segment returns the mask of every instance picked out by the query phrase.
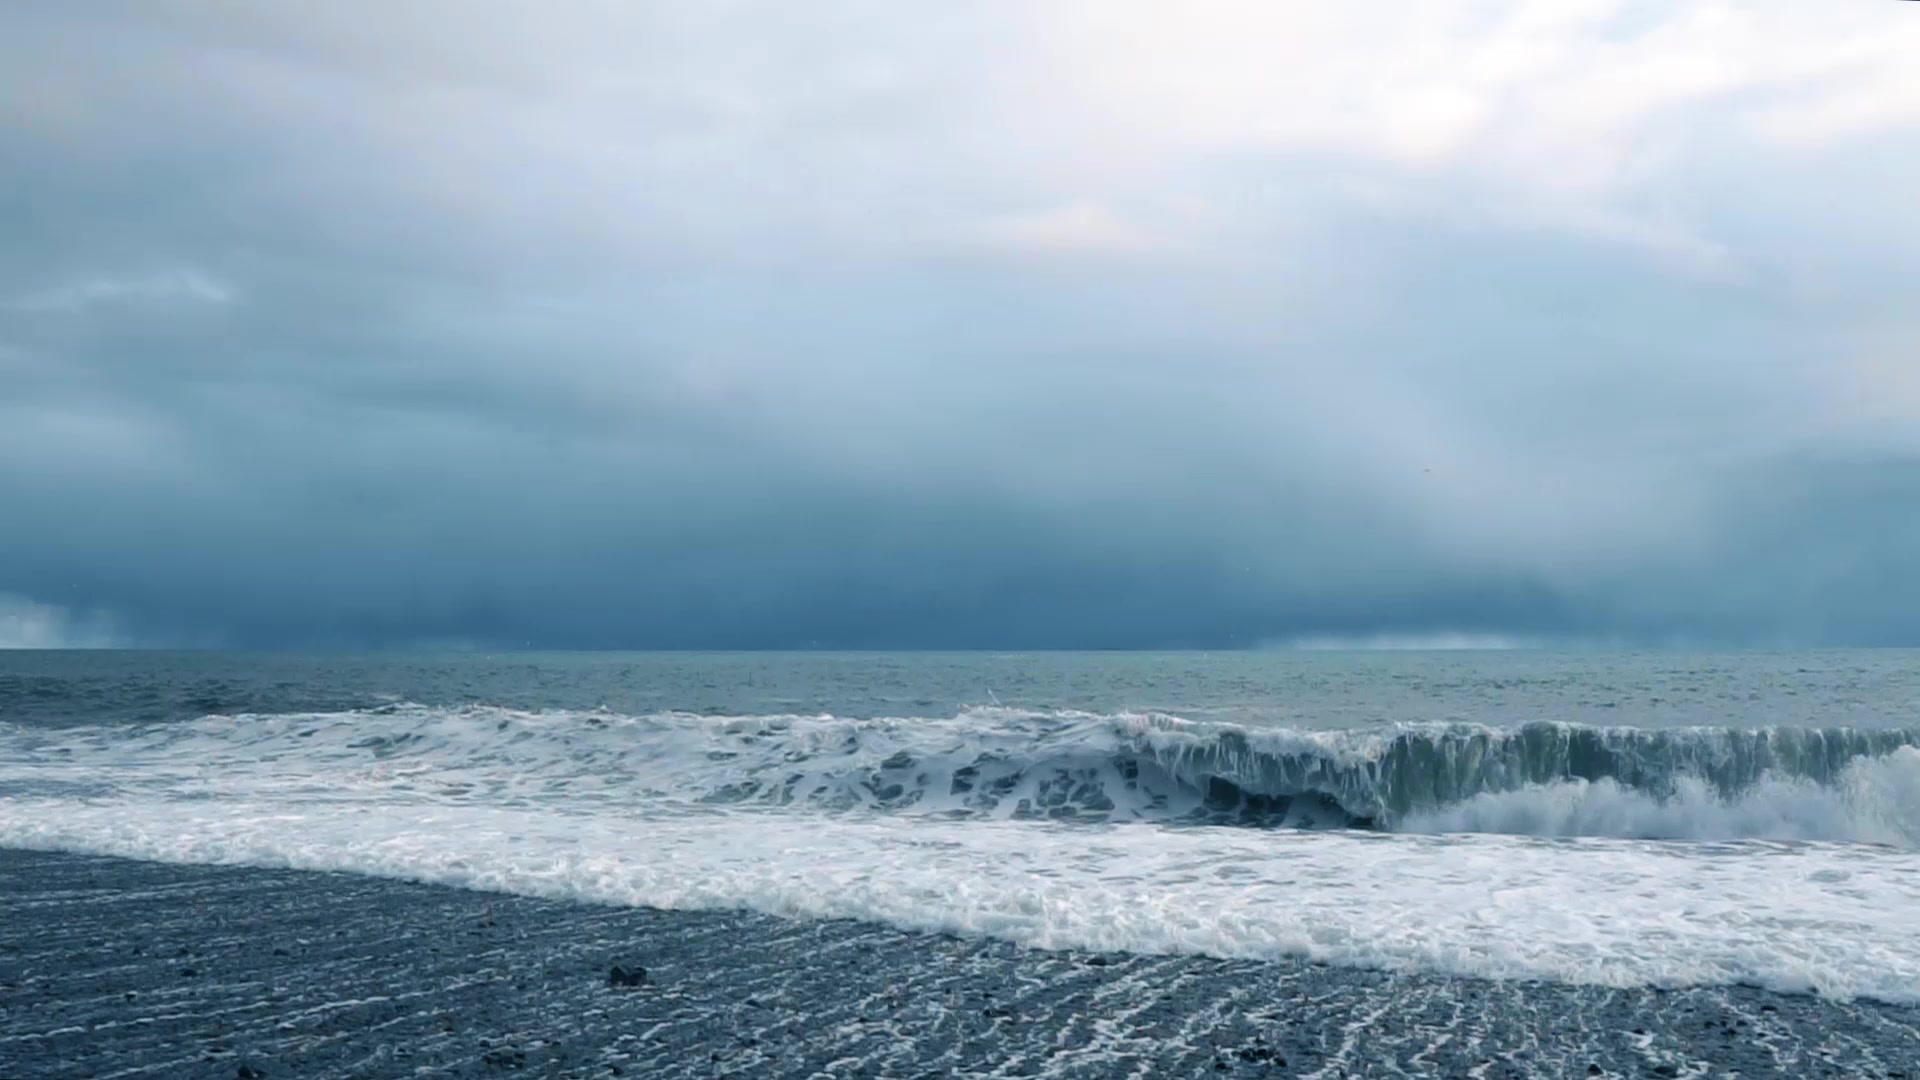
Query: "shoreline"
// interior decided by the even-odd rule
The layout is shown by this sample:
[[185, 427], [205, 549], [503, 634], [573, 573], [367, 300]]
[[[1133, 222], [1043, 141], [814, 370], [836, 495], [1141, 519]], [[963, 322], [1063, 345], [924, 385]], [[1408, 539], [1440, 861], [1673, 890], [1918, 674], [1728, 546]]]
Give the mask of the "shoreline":
[[[578, 1078], [677, 1076], [1171, 1076], [1777, 1076], [1920, 1077], [1920, 1009], [1771, 993], [1753, 988], [1615, 989], [1342, 969], [1299, 962], [1042, 952], [997, 941], [922, 934], [863, 924], [597, 906], [323, 872], [151, 863], [108, 857], [0, 849], [0, 1078], [535, 1076]], [[643, 986], [609, 986], [613, 966], [646, 968]]]
[[[1339, 969], [1302, 963], [1063, 953], [858, 924], [586, 905], [323, 872], [178, 865], [0, 848], [0, 1077], [275, 1078], [329, 1076], [942, 1076], [1000, 1071], [1028, 1076], [1719, 1076], [1877, 1076], [1897, 1080], [1920, 1058], [1920, 1010], [1733, 988], [1621, 990]], [[613, 965], [647, 968], [644, 986], [608, 986]]]

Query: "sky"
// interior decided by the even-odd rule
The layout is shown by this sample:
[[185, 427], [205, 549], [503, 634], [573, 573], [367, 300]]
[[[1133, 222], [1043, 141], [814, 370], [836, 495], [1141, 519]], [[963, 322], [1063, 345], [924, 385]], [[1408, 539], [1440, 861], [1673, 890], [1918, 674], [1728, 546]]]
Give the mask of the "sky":
[[267, 6], [238, 0], [10, 0], [0, 23], [0, 645], [312, 648], [1213, 648], [1358, 641], [1780, 646], [1920, 644], [1920, 80], [1920, 5], [1884, 0], [1439, 0], [1387, 6], [1262, 0], [1032, 0], [962, 4], [465, 0]]

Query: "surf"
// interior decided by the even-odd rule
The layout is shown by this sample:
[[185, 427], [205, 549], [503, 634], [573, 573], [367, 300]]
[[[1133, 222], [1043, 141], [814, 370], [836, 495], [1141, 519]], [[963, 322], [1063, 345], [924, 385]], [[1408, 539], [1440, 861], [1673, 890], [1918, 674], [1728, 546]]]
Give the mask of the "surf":
[[1352, 731], [1221, 723], [1161, 715], [980, 708], [945, 717], [715, 716], [394, 704], [370, 709], [202, 717], [188, 722], [40, 727], [0, 724], [0, 846], [371, 875], [589, 902], [871, 921], [916, 930], [997, 937], [1033, 947], [1250, 958], [1303, 957], [1331, 964], [1622, 986], [1743, 983], [1848, 998], [1920, 1002], [1920, 886], [1911, 828], [1920, 784], [1920, 754], [1906, 730], [1700, 728], [1664, 731], [1565, 726], [1388, 725]]
[[43, 791], [115, 788], [192, 792], [303, 791], [333, 800], [728, 806], [977, 819], [1421, 832], [1453, 831], [1653, 839], [1788, 839], [1920, 846], [1920, 729], [1774, 726], [1650, 729], [1539, 722], [1508, 728], [1463, 723], [1390, 725], [1332, 730], [1192, 720], [1163, 713], [1098, 713], [982, 707], [945, 717], [849, 718], [825, 715], [713, 716], [671, 712], [647, 714], [396, 703], [378, 708], [309, 713], [210, 715], [193, 722], [38, 729], [0, 723], [0, 784]]

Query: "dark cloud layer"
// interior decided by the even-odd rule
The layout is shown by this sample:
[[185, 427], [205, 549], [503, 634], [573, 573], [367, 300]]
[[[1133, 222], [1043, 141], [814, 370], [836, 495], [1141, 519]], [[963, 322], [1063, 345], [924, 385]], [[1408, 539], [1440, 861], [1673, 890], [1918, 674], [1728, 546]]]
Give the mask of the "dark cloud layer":
[[[1783, 6], [1722, 30], [1742, 67], [1707, 94], [1692, 77], [1619, 84], [1599, 53], [1589, 82], [1475, 83], [1483, 59], [1459, 44], [1458, 86], [1408, 83], [1406, 114], [1359, 111], [1331, 130], [1306, 101], [1241, 130], [1176, 110], [1204, 91], [1269, 110], [1279, 91], [1194, 69], [1164, 98], [1124, 103], [1141, 130], [1117, 140], [1105, 126], [1104, 53], [1010, 6], [924, 26], [875, 7], [849, 28], [745, 7], [711, 19], [500, 3], [484, 21], [421, 5], [407, 22], [187, 2], [125, 6], [16, 5], [0, 21], [0, 495], [0, 645], [107, 641], [258, 646], [828, 647], [1233, 646], [1305, 639], [1490, 635], [1525, 641], [1920, 644], [1920, 356], [1907, 281], [1920, 280], [1920, 223], [1884, 164], [1915, 161], [1920, 108], [1863, 121], [1832, 103], [1884, 69], [1789, 70], [1795, 16]], [[1504, 34], [1579, 63], [1608, 40], [1659, 74], [1715, 41], [1687, 19], [1528, 22], [1547, 7], [1516, 3]], [[1415, 105], [1525, 91], [1594, 133], [1576, 162], [1525, 114]], [[1336, 21], [1314, 23], [1328, 54], [1401, 49]], [[1834, 45], [1913, 33], [1864, 18], [1831, 29]]]

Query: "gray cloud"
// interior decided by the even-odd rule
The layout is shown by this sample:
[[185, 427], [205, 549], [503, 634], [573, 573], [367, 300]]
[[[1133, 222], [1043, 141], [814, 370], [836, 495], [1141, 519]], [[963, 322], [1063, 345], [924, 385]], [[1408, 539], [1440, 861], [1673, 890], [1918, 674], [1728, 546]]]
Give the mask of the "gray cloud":
[[[1412, 31], [1363, 16], [1282, 14], [1221, 3], [1173, 23], [1149, 10], [983, 5], [935, 20], [882, 5], [802, 18], [775, 4], [678, 13], [652, 5], [411, 5], [402, 18], [350, 3], [310, 12], [186, 1], [118, 6], [16, 5], [0, 21], [0, 167], [23, 180], [0, 197], [0, 590], [64, 608], [111, 610], [138, 641], [282, 645], [457, 641], [564, 646], [1198, 645], [1475, 634], [1546, 640], [1920, 642], [1920, 359], [1909, 297], [1920, 229], [1897, 179], [1919, 151], [1920, 108], [1889, 82], [1917, 24], [1880, 8], [1812, 19], [1781, 3], [1722, 17], [1706, 6], [1512, 4], [1483, 26], [1445, 6]], [[1151, 78], [1126, 79], [1140, 41], [1158, 41]]]

